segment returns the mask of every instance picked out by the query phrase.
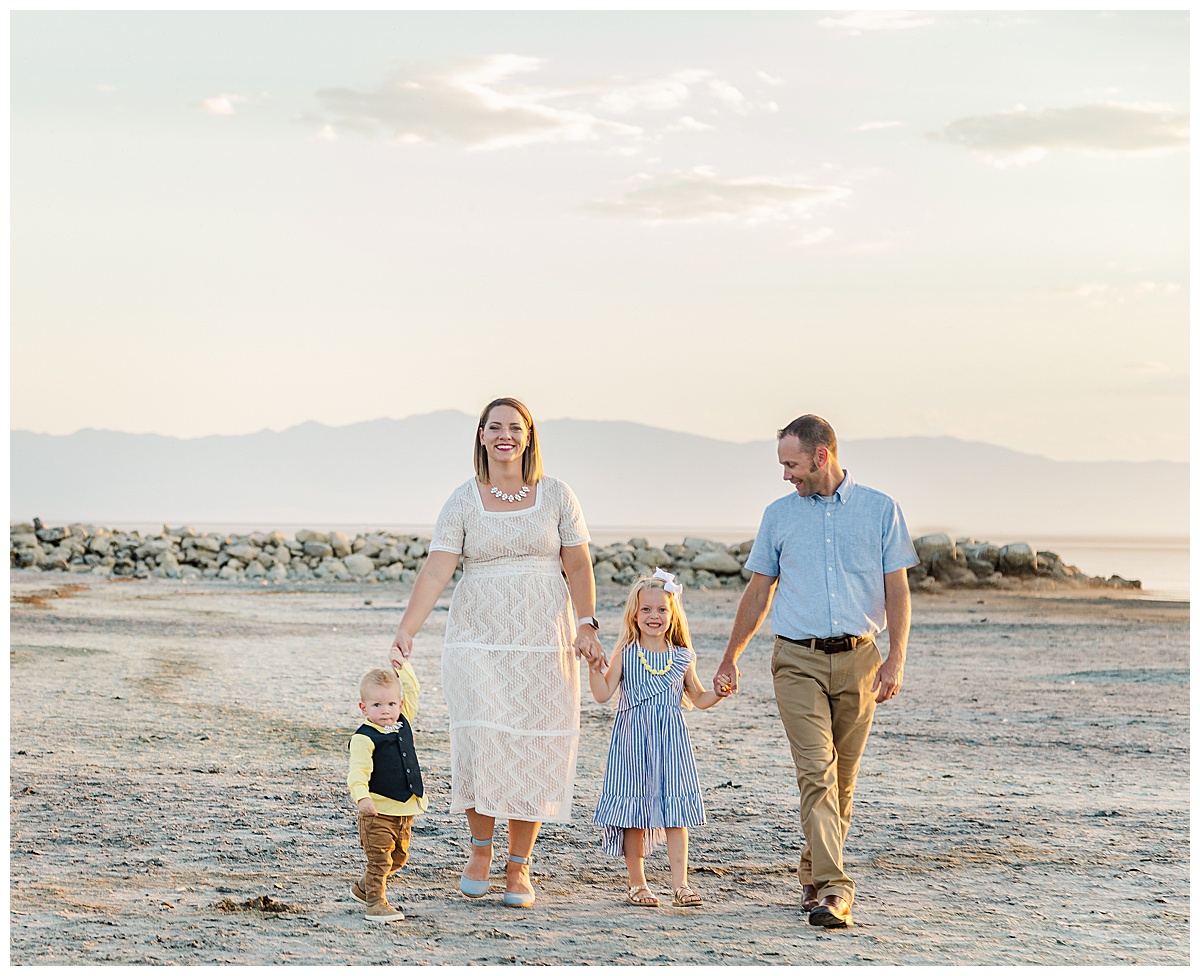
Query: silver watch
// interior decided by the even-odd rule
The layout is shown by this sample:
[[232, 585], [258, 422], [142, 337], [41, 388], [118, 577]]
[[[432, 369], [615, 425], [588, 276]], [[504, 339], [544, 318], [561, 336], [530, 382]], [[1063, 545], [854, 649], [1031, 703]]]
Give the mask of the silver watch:
[[593, 627], [599, 633], [599, 620], [594, 616], [579, 617], [578, 624], [580, 625], [587, 624]]

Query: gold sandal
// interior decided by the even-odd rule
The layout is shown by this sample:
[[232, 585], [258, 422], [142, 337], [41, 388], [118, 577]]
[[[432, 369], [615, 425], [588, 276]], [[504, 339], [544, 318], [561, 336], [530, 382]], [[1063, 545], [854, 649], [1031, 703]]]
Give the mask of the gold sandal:
[[698, 894], [686, 884], [673, 890], [673, 907], [698, 907], [703, 904], [702, 900]]
[[[628, 903], [640, 907], [659, 907], [659, 901], [656, 895], [645, 885], [631, 886], [627, 889], [626, 899]], [[640, 898], [638, 893], [643, 893]]]

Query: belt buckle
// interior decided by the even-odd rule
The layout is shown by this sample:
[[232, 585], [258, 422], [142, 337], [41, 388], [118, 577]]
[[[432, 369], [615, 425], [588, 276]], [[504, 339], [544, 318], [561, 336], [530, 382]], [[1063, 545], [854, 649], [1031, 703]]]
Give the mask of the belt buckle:
[[827, 655], [844, 652], [851, 649], [853, 638], [845, 635], [833, 638], [827, 640], [823, 649]]

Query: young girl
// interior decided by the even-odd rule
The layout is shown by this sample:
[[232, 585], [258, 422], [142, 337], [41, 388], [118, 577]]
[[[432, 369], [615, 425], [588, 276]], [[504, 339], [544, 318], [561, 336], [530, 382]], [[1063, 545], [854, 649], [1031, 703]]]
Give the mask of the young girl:
[[687, 885], [688, 827], [706, 823], [695, 761], [681, 707], [688, 697], [702, 710], [720, 701], [714, 692], [704, 690], [698, 677], [688, 627], [679, 595], [683, 588], [672, 574], [657, 569], [653, 577], [640, 579], [633, 585], [625, 610], [623, 632], [606, 672], [589, 671], [589, 684], [596, 702], [606, 702], [620, 689], [602, 791], [593, 822], [603, 826], [603, 850], [612, 856], [624, 855], [629, 875], [627, 902], [640, 907], [657, 907], [660, 903], [645, 881], [644, 860], [665, 838], [672, 877], [674, 907], [701, 906], [701, 897]]

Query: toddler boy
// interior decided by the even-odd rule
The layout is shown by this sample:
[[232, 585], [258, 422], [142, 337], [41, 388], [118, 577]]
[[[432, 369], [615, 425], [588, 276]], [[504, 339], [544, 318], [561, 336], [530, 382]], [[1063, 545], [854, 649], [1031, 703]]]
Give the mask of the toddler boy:
[[403, 919], [404, 915], [389, 904], [386, 897], [386, 880], [407, 862], [413, 818], [426, 810], [424, 789], [410, 722], [416, 717], [420, 686], [410, 665], [405, 663], [396, 670], [373, 669], [361, 678], [359, 708], [366, 720], [349, 739], [350, 762], [347, 783], [352, 798], [357, 804], [359, 837], [368, 862], [362, 880], [352, 883], [351, 894], [367, 906], [366, 919], [372, 922], [389, 922]]

